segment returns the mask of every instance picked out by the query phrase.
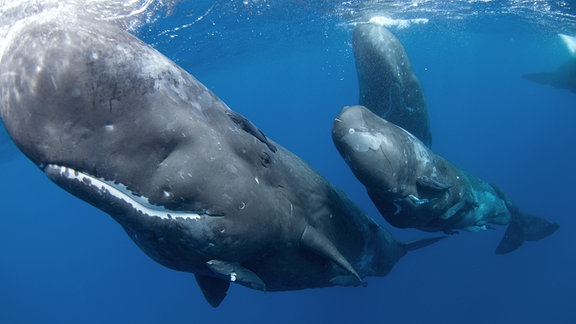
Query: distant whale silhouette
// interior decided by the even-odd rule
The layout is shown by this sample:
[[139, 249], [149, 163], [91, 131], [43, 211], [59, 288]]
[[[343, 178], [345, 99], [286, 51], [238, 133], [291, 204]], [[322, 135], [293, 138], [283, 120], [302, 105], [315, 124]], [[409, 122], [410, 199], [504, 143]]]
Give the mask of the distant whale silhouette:
[[385, 276], [406, 252], [438, 241], [441, 237], [406, 243], [400, 242], [360, 210], [344, 195], [306, 163], [268, 138], [248, 120], [230, 109], [214, 94], [192, 76], [155, 50], [128, 33], [112, 25], [87, 21], [49, 21], [32, 23], [21, 30], [2, 57], [0, 64], [0, 112], [10, 134], [20, 149], [54, 182], [69, 192], [109, 214], [121, 225], [133, 241], [150, 257], [166, 267], [195, 274], [198, 283], [209, 303], [217, 307], [225, 297], [231, 282], [262, 291], [279, 291], [342, 285], [361, 285], [365, 276]]
[[575, 93], [576, 93], [576, 37], [564, 35], [559, 35], [573, 56], [571, 59], [563, 64], [554, 71], [550, 72], [529, 73], [521, 76], [525, 79], [542, 84], [547, 84], [559, 88], [567, 89]]

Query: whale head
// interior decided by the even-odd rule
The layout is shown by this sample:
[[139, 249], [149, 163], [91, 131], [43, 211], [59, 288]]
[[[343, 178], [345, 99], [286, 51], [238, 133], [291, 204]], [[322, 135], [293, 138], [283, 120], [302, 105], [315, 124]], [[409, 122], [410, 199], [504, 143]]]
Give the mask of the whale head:
[[338, 150], [361, 182], [368, 186], [384, 188], [400, 188], [407, 183], [407, 174], [400, 174], [406, 170], [411, 169], [405, 164], [414, 164], [418, 162], [408, 156], [411, 152], [403, 149], [409, 144], [420, 143], [414, 136], [401, 128], [381, 118], [362, 106], [350, 106], [344, 108], [333, 123], [332, 138]]
[[332, 136], [336, 147], [355, 175], [365, 186], [372, 200], [384, 218], [392, 225], [403, 228], [417, 228], [428, 231], [449, 230], [454, 224], [453, 219], [444, 219], [447, 208], [460, 202], [460, 178], [465, 179], [447, 161], [436, 155], [417, 138], [402, 128], [381, 118], [363, 106], [351, 106], [343, 109], [333, 123]]
[[[274, 163], [277, 148], [250, 122], [230, 109], [198, 81], [158, 52], [115, 26], [93, 22], [68, 22], [51, 21], [32, 23], [21, 30], [7, 48], [0, 63], [0, 112], [9, 134], [23, 153], [28, 157], [53, 181], [68, 191], [111, 215], [120, 223], [135, 242], [152, 258], [170, 268], [202, 274], [215, 274], [206, 263], [216, 256], [236, 262], [258, 252], [250, 243], [266, 235], [279, 235], [275, 232], [243, 236], [256, 212], [241, 214], [258, 206], [258, 199], [267, 199], [263, 184], [270, 165]], [[234, 213], [245, 223], [235, 222], [226, 216]], [[244, 249], [230, 249], [231, 244], [241, 245], [248, 239]], [[295, 226], [305, 226], [294, 221]]]

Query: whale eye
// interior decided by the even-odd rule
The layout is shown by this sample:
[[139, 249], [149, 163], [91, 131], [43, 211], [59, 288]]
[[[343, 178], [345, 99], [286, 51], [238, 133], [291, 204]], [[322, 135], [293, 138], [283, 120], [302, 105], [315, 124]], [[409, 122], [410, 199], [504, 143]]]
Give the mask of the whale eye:
[[248, 120], [243, 116], [237, 113], [230, 110], [225, 113], [230, 117], [230, 119], [243, 130], [249, 134], [250, 134], [263, 143], [274, 153], [277, 151], [277, 148], [271, 143], [269, 141], [261, 130], [260, 130]]
[[272, 162], [270, 155], [266, 152], [261, 152], [259, 156], [260, 156], [260, 161], [262, 165], [263, 166], [267, 168], [269, 167]]

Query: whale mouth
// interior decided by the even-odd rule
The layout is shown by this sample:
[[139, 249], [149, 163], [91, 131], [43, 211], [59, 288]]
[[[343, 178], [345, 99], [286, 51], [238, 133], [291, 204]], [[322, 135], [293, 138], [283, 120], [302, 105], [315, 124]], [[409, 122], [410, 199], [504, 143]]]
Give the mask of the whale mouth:
[[181, 219], [196, 220], [200, 220], [205, 213], [182, 211], [175, 211], [150, 203], [148, 198], [135, 194], [124, 185], [120, 183], [97, 178], [86, 173], [78, 171], [68, 167], [54, 164], [47, 164], [43, 169], [46, 175], [53, 181], [66, 190], [84, 200], [86, 200], [98, 208], [102, 205], [98, 202], [105, 200], [113, 200], [115, 206], [126, 206], [141, 215], [149, 217], [155, 217], [166, 220]]

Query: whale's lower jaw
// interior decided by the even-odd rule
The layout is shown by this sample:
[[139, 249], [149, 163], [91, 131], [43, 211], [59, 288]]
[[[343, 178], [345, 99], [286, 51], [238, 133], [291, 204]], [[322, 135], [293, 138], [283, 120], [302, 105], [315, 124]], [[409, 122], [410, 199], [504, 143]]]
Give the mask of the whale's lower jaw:
[[178, 211], [172, 211], [160, 206], [151, 204], [147, 198], [134, 194], [123, 184], [100, 179], [85, 173], [63, 166], [52, 164], [48, 164], [44, 169], [45, 174], [54, 182], [69, 192], [105, 211], [111, 213], [107, 210], [106, 205], [115, 206], [119, 207], [123, 206], [144, 217], [155, 217], [166, 220], [177, 219], [184, 219], [199, 220], [204, 216], [199, 213]]
[[[205, 262], [210, 259], [206, 255], [218, 254], [218, 248], [213, 243], [215, 239], [212, 235], [211, 221], [222, 218], [219, 216], [210, 216], [205, 212], [171, 211], [162, 206], [153, 205], [149, 203], [147, 198], [136, 195], [128, 190], [124, 185], [101, 179], [65, 166], [51, 164], [47, 164], [43, 169], [46, 175], [59, 186], [68, 192], [108, 214], [118, 222], [138, 247], [151, 258], [162, 265], [175, 270], [196, 273], [201, 273], [207, 271]], [[184, 243], [181, 238], [186, 238]]]

